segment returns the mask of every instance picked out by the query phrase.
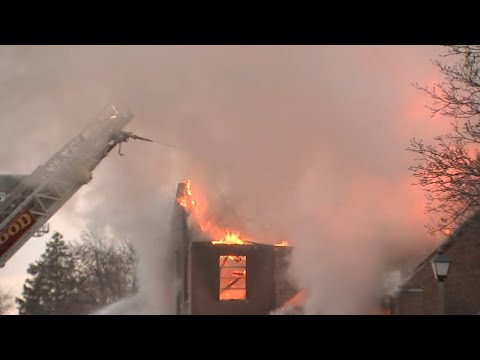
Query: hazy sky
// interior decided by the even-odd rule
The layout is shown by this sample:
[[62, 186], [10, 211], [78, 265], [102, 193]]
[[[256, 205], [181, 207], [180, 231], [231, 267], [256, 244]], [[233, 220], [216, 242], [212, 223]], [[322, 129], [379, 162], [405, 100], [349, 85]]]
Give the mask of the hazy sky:
[[[303, 285], [318, 295], [311, 312], [355, 312], [362, 308], [354, 304], [333, 305], [321, 290], [329, 288], [333, 294], [346, 295], [354, 282], [368, 286], [386, 258], [420, 244], [435, 243], [422, 226], [429, 220], [423, 213], [424, 199], [421, 189], [410, 186], [413, 181], [408, 168], [414, 156], [405, 150], [412, 136], [428, 139], [448, 129], [448, 120], [431, 117], [424, 107], [430, 99], [411, 86], [415, 82], [428, 85], [441, 79], [431, 61], [445, 50], [432, 46], [149, 46], [1, 46], [0, 51], [0, 114], [2, 129], [0, 149], [0, 173], [29, 173], [58, 150], [106, 105], [112, 103], [131, 108], [136, 116], [127, 131], [176, 145], [187, 151], [181, 152], [152, 143], [130, 142], [123, 147], [125, 156], [120, 157], [114, 152], [101, 163], [94, 173], [93, 181], [79, 191], [50, 221], [52, 229], [62, 232], [67, 240], [78, 237], [80, 230], [90, 221], [110, 225], [115, 233], [153, 241], [157, 224], [167, 222], [177, 183], [189, 176], [212, 198], [213, 209], [229, 209], [237, 216], [238, 226], [262, 243], [283, 235], [298, 248], [295, 271]], [[32, 238], [0, 271], [0, 287], [10, 289], [18, 296], [26, 274], [26, 268], [43, 251], [46, 238]], [[355, 266], [359, 253], [374, 264], [354, 278], [345, 275]], [[319, 260], [321, 264], [310, 276], [308, 268]], [[340, 285], [332, 289], [333, 278]]]

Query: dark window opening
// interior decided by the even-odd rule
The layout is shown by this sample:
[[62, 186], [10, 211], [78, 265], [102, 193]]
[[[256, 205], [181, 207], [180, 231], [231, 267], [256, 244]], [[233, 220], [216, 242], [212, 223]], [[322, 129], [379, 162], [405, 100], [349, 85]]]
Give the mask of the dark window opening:
[[220, 279], [220, 285], [219, 298], [221, 301], [230, 300], [246, 300], [246, 278], [247, 274], [246, 265], [246, 256], [223, 255], [219, 257]]

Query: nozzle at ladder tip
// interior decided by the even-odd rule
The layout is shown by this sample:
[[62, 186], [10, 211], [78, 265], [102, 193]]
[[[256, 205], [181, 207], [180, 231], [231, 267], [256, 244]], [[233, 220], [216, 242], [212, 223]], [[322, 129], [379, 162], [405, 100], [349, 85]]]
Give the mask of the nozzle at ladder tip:
[[130, 138], [138, 140], [146, 141], [151, 142], [153, 142], [153, 140], [136, 135], [130, 132], [122, 132], [123, 134], [126, 138]]
[[153, 140], [146, 138], [135, 135], [132, 137], [135, 139], [151, 142], [153, 142]]

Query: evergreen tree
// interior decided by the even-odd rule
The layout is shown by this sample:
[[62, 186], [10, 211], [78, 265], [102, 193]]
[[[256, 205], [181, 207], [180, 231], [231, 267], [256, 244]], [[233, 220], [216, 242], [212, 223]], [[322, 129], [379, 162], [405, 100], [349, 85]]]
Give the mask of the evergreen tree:
[[67, 244], [63, 241], [63, 237], [60, 233], [55, 232], [50, 240], [46, 244], [46, 249], [39, 260], [29, 266], [27, 272], [31, 277], [27, 279], [24, 285], [22, 294], [23, 298], [17, 298], [16, 301], [19, 306], [19, 314], [43, 315], [52, 314], [66, 314], [78, 312], [78, 304], [80, 301], [78, 294], [77, 280], [75, 274], [75, 266], [74, 259]]
[[135, 276], [137, 261], [134, 250], [129, 242], [116, 242], [106, 236], [103, 228], [86, 230], [82, 233], [81, 242], [65, 243], [60, 233], [54, 233], [50, 241], [46, 242], [46, 249], [39, 260], [29, 266], [27, 271], [30, 276], [25, 282], [22, 297], [16, 299], [20, 314], [87, 314], [136, 292]]

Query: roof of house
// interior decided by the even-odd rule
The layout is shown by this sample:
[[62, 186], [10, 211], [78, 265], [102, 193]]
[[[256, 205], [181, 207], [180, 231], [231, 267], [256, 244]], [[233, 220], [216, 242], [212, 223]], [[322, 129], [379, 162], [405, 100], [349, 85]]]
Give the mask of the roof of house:
[[473, 230], [480, 230], [480, 211], [478, 211], [468, 219], [461, 225], [455, 230], [453, 231], [451, 235], [425, 257], [422, 261], [418, 263], [414, 270], [402, 283], [399, 287], [404, 287], [419, 271], [423, 269], [426, 264], [430, 264], [430, 261], [435, 254], [440, 250], [446, 251], [451, 248], [465, 237], [462, 236]]

